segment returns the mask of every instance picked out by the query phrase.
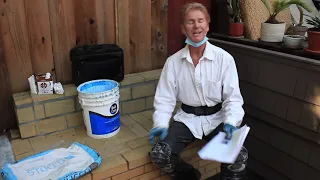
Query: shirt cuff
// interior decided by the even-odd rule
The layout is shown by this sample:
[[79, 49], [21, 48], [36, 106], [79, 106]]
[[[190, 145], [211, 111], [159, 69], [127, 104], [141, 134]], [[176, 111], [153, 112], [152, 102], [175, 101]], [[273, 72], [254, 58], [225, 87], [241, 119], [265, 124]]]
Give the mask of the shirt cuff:
[[224, 123], [227, 124], [229, 124], [235, 127], [237, 127], [239, 121], [236, 121], [238, 120], [231, 118], [227, 118], [229, 119], [226, 119]]
[[170, 116], [164, 115], [160, 115], [160, 116], [156, 114], [155, 115], [154, 113], [153, 118], [154, 123], [153, 128], [157, 127], [160, 128], [169, 128]]

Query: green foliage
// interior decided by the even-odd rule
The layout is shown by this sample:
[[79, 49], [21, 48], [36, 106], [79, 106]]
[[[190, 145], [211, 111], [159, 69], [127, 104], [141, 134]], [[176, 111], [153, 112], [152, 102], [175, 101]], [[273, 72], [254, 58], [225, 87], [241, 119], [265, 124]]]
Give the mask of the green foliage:
[[275, 24], [280, 22], [276, 20], [276, 17], [279, 13], [288, 8], [292, 5], [298, 5], [296, 6], [301, 7], [304, 9], [309, 12], [312, 12], [312, 9], [308, 6], [307, 5], [303, 0], [277, 0], [273, 2], [272, 7], [272, 11], [269, 5], [267, 0], [261, 0], [264, 4], [268, 10], [269, 12], [270, 17], [269, 18], [266, 22], [267, 23], [273, 23]]
[[232, 8], [233, 12], [233, 22], [241, 22], [241, 13], [240, 4], [240, 0], [230, 0], [230, 7]]
[[271, 9], [269, 5], [267, 0], [260, 0], [263, 2], [267, 9], [271, 17], [272, 12], [271, 14]]
[[317, 18], [317, 16], [314, 17], [308, 16], [312, 19], [306, 19], [306, 21], [308, 24], [313, 26], [314, 28], [313, 29], [317, 31], [320, 31], [320, 12]]

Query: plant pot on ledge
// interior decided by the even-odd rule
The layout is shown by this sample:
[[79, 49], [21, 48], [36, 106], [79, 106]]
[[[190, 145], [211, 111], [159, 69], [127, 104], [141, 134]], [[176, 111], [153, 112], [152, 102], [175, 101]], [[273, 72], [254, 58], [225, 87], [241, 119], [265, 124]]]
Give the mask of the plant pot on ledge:
[[318, 17], [311, 17], [311, 21], [310, 19], [306, 19], [306, 20], [308, 24], [313, 26], [313, 28], [309, 28], [307, 31], [308, 37], [308, 46], [310, 46], [306, 50], [311, 52], [313, 53], [320, 54], [320, 13], [319, 13]]
[[270, 42], [282, 42], [283, 40], [284, 35], [285, 31], [286, 23], [271, 23], [263, 22], [265, 23], [261, 23], [260, 38], [261, 41]]
[[284, 22], [280, 22], [275, 18], [278, 14], [292, 5], [296, 5], [299, 7], [306, 9], [307, 11], [311, 12], [311, 9], [302, 1], [304, 0], [297, 0], [293, 1], [281, 0], [274, 1], [272, 5], [273, 9], [272, 13], [271, 10], [269, 2], [265, 0], [260, 0], [263, 2], [269, 13], [269, 17], [266, 21], [261, 23], [260, 38], [261, 41], [272, 42], [282, 42], [285, 33], [286, 23]]
[[320, 54], [320, 30], [316, 31], [318, 30], [311, 28], [307, 30], [308, 38], [308, 42], [309, 50], [311, 50], [312, 51]]
[[301, 49], [303, 46], [303, 42], [304, 44], [305, 37], [300, 35], [284, 35], [283, 42], [285, 48], [296, 49]]
[[294, 26], [292, 30], [295, 35], [305, 36], [306, 32], [307, 32], [308, 28], [307, 26]]
[[302, 8], [300, 6], [296, 5], [296, 6], [299, 11], [299, 23], [293, 26], [291, 31], [293, 31], [291, 32], [295, 35], [305, 36], [306, 32], [307, 32], [308, 28], [307, 26], [303, 26], [304, 13]]
[[229, 35], [233, 37], [241, 37], [243, 36], [244, 28], [244, 23], [240, 22], [236, 22], [238, 23], [230, 23], [229, 26]]
[[244, 23], [242, 21], [241, 17], [240, 0], [230, 0], [230, 6], [233, 12], [233, 16], [232, 21], [233, 22], [229, 23], [229, 36], [234, 37], [243, 37], [244, 27]]

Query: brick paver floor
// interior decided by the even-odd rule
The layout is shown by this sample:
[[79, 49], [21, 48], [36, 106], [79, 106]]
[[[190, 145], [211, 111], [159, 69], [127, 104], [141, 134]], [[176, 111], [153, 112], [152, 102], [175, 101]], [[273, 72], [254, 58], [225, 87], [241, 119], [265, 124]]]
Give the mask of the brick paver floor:
[[[149, 153], [151, 149], [151, 146], [148, 142], [148, 133], [153, 124], [152, 119], [153, 110], [142, 111], [144, 112], [121, 116], [121, 129], [118, 134], [110, 138], [98, 140], [88, 137], [84, 127], [70, 129], [60, 132], [42, 136], [33, 137], [26, 139], [17, 138], [12, 140], [13, 151], [16, 159], [16, 161], [40, 152], [55, 148], [63, 147], [67, 148], [75, 141], [86, 145], [94, 149], [99, 152], [103, 159], [102, 164], [89, 175], [82, 178], [82, 180], [111, 179], [107, 177], [112, 177], [112, 180], [117, 179], [156, 179], [167, 179], [167, 176], [152, 164], [150, 160]], [[207, 178], [214, 175], [220, 171], [220, 164], [216, 162], [209, 162], [200, 159], [197, 153], [203, 144], [203, 141], [196, 141], [188, 146], [181, 156], [183, 158], [189, 163], [200, 170], [203, 175], [203, 179]]]

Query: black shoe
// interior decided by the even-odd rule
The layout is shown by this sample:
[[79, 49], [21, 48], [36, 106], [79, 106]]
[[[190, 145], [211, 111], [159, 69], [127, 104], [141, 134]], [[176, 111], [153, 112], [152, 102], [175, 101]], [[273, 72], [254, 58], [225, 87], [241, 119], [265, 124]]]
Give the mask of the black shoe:
[[175, 180], [200, 180], [201, 178], [201, 174], [198, 169], [193, 168], [192, 170], [185, 172], [187, 171], [178, 171], [174, 173], [171, 177]]

